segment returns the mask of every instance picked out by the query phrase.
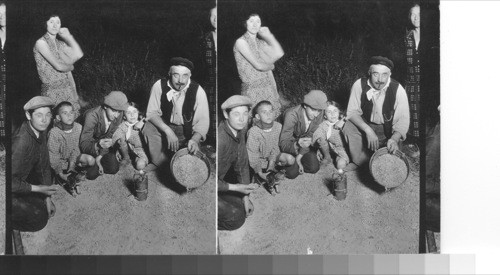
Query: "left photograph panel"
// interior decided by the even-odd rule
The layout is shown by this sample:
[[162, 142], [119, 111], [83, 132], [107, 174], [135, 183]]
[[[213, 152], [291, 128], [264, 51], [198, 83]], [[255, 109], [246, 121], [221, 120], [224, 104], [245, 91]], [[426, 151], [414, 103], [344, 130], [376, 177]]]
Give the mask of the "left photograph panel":
[[108, 1], [11, 1], [7, 3], [8, 31], [6, 42], [8, 112], [12, 128], [10, 165], [12, 174], [0, 199], [5, 201], [6, 237], [0, 245], [14, 248], [6, 253], [34, 255], [216, 254], [215, 201], [215, 126], [216, 116], [215, 83], [216, 61], [213, 38], [216, 25], [215, 1]]

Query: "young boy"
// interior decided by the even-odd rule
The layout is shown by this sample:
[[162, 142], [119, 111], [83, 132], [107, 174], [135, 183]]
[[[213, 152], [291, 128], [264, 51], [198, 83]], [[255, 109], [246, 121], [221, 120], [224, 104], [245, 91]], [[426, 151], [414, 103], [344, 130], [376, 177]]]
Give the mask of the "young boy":
[[250, 166], [259, 177], [265, 181], [269, 173], [275, 171], [277, 166], [289, 166], [294, 164], [295, 158], [291, 155], [286, 153], [280, 152], [279, 143], [279, 139], [282, 128], [282, 125], [278, 122], [274, 121], [275, 117], [275, 111], [272, 105], [269, 101], [265, 100], [258, 103], [253, 110], [255, 113], [255, 119], [254, 126], [249, 129], [247, 141], [247, 148]]
[[85, 171], [80, 168], [94, 165], [94, 159], [91, 155], [81, 154], [79, 147], [79, 140], [82, 129], [82, 125], [74, 121], [75, 119], [75, 112], [71, 102], [63, 101], [54, 108], [56, 115], [56, 119], [54, 122], [54, 127], [49, 131], [48, 138], [48, 143], [50, 162], [51, 167], [55, 172], [63, 186], [69, 183], [68, 187], [71, 194], [75, 196], [74, 190], [79, 194], [79, 192], [75, 184], [84, 178]]

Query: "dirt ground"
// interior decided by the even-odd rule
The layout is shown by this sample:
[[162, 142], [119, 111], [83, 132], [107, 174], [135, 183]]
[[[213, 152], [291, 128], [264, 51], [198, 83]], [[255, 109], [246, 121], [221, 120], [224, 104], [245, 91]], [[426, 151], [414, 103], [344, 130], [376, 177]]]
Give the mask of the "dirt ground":
[[322, 168], [315, 174], [303, 174], [293, 180], [286, 179], [281, 182], [280, 193], [273, 197], [264, 188], [260, 188], [250, 195], [256, 211], [239, 230], [218, 232], [220, 254], [307, 254], [309, 250], [314, 254], [373, 254], [388, 253], [395, 254], [418, 253], [419, 235], [419, 174], [418, 159], [410, 159], [410, 176], [405, 183], [387, 192], [361, 171], [348, 172], [348, 189], [347, 198], [343, 201], [337, 201], [330, 193], [331, 184], [330, 179], [335, 168], [332, 163]]
[[56, 213], [43, 230], [34, 233], [22, 232], [25, 255], [75, 255], [90, 254], [94, 255], [125, 254], [215, 254], [216, 233], [215, 228], [215, 164], [212, 162], [210, 181], [188, 193], [179, 184], [173, 184], [173, 181], [149, 172], [149, 192], [147, 201], [137, 201], [131, 194], [131, 181], [134, 171], [131, 166], [115, 175], [104, 175], [93, 181], [84, 181], [80, 189], [82, 194], [74, 198], [62, 189], [53, 197], [56, 207]]

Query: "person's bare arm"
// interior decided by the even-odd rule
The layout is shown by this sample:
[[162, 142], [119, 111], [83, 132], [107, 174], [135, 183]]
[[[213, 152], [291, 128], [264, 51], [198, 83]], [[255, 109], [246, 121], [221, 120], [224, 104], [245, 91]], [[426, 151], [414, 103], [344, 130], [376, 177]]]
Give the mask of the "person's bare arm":
[[40, 39], [36, 42], [35, 47], [40, 54], [53, 66], [55, 70], [62, 72], [68, 72], [73, 70], [74, 66], [71, 64], [69, 64], [62, 62], [56, 58], [50, 50], [48, 45], [45, 41]]
[[246, 41], [242, 39], [238, 39], [236, 42], [235, 46], [239, 53], [241, 53], [244, 58], [257, 70], [262, 71], [268, 71], [274, 69], [274, 65], [259, 61], [255, 55], [253, 53], [250, 48], [250, 47]]
[[265, 61], [271, 64], [273, 64], [282, 57], [284, 56], [284, 52], [283, 49], [280, 44], [275, 37], [270, 31], [268, 27], [261, 27], [261, 28], [258, 33], [259, 37], [263, 39], [266, 43], [262, 48], [262, 50], [265, 54]]
[[84, 56], [83, 52], [81, 48], [77, 42], [67, 28], [61, 28], [58, 34], [61, 39], [66, 43], [67, 47], [65, 47], [63, 53], [65, 53], [61, 55], [61, 57], [67, 64], [73, 64]]
[[204, 141], [209, 128], [210, 122], [210, 117], [208, 100], [205, 92], [203, 88], [199, 86], [196, 97], [196, 101], [192, 124], [192, 128], [193, 134], [191, 138], [188, 142], [188, 150], [192, 153], [196, 153], [199, 149], [199, 145], [201, 141]]
[[47, 195], [48, 196], [50, 196], [54, 194], [58, 191], [58, 185], [49, 185], [51, 186], [43, 185], [31, 185], [31, 192], [35, 192]]

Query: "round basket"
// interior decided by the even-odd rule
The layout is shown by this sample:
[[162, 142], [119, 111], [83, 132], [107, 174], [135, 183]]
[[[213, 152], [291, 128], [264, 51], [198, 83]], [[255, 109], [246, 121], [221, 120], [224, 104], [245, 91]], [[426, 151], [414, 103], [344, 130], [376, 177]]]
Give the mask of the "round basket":
[[209, 159], [201, 152], [199, 151], [195, 154], [189, 154], [188, 148], [184, 148], [177, 151], [172, 158], [170, 164], [170, 168], [174, 177], [177, 182], [185, 187], [189, 191], [190, 191], [201, 186], [208, 181], [211, 172], [210, 163]]
[[371, 174], [377, 183], [383, 186], [387, 189], [396, 187], [402, 184], [406, 181], [408, 177], [410, 172], [410, 168], [409, 163], [404, 153], [397, 149], [393, 154], [389, 154], [387, 146], [376, 151], [372, 156], [369, 163], [369, 169]]

